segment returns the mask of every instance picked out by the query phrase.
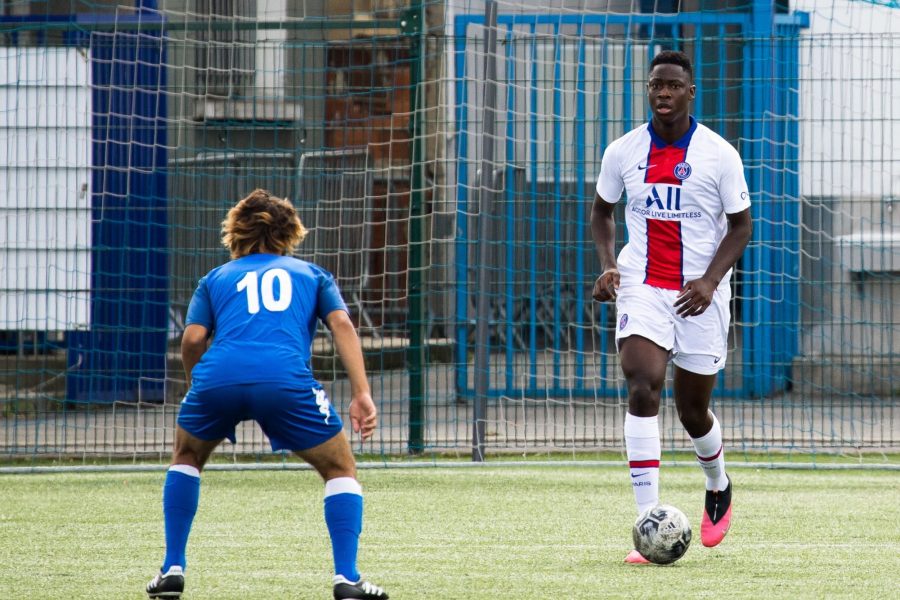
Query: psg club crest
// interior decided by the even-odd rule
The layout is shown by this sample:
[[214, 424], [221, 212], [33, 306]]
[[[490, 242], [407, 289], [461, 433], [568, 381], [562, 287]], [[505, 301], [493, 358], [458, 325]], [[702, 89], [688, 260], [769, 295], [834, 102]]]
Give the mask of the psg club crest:
[[673, 172], [675, 177], [681, 181], [686, 180], [690, 176], [692, 171], [692, 167], [686, 162], [679, 162], [674, 168]]
[[622, 331], [626, 326], [628, 322], [628, 317], [627, 313], [621, 316], [619, 324], [619, 330]]

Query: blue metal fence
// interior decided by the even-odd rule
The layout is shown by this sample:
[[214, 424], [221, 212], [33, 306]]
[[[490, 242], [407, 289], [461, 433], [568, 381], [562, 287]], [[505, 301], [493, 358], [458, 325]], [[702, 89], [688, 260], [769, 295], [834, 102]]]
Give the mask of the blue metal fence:
[[[799, 311], [798, 43], [800, 30], [808, 25], [807, 14], [773, 15], [770, 7], [742, 13], [499, 15], [501, 98], [497, 111], [506, 118], [498, 149], [503, 176], [496, 214], [480, 213], [477, 139], [484, 107], [480, 105], [483, 15], [459, 15], [455, 22], [455, 57], [457, 145], [456, 330], [456, 384], [460, 396], [473, 396], [473, 368], [492, 369], [490, 396], [522, 397], [615, 395], [620, 391], [596, 373], [607, 374], [613, 333], [608, 324], [614, 307], [594, 303], [589, 294], [598, 269], [587, 220], [601, 153], [607, 144], [648, 117], [643, 92], [644, 66], [660, 46], [684, 49], [693, 54], [698, 92], [693, 114], [740, 147], [752, 195], [755, 232], [738, 277], [740, 358], [730, 379], [721, 378], [717, 394], [736, 396], [760, 396], [783, 389], [790, 383], [790, 363], [797, 351]], [[468, 359], [473, 343], [475, 294], [492, 294], [491, 331], [492, 365], [472, 365]], [[470, 258], [477, 243], [489, 243], [496, 247], [492, 265], [479, 264]], [[498, 238], [478, 241], [476, 219], [494, 219]], [[491, 269], [496, 286], [489, 290], [475, 289], [476, 269]], [[672, 32], [666, 39], [645, 36], [652, 31]]]

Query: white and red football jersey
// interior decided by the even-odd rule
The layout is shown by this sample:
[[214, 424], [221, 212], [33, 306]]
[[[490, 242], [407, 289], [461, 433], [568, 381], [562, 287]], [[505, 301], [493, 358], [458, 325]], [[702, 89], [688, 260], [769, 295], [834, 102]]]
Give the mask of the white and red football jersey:
[[[624, 189], [627, 200], [626, 217], [628, 240], [617, 259], [622, 285], [645, 283], [659, 288], [680, 290], [685, 282], [701, 277], [705, 272], [727, 230], [726, 214], [741, 212], [751, 206], [740, 155], [726, 140], [691, 117], [691, 127], [685, 135], [673, 144], [668, 144], [657, 135], [650, 123], [640, 126], [611, 143], [604, 154], [596, 189], [603, 201], [617, 203]], [[719, 284], [727, 287], [731, 275], [730, 270]]]

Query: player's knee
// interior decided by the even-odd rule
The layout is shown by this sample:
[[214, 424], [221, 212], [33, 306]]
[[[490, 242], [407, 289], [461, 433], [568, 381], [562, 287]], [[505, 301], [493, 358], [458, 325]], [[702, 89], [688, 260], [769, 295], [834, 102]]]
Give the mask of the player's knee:
[[683, 426], [689, 431], [693, 431], [703, 429], [706, 425], [708, 418], [708, 411], [703, 407], [685, 406], [677, 405], [677, 411], [679, 420]]
[[660, 389], [647, 380], [643, 379], [634, 379], [629, 384], [629, 404], [638, 407], [649, 409], [658, 408], [660, 400]]
[[173, 451], [172, 460], [172, 464], [188, 465], [196, 468], [202, 470], [209, 457], [210, 451], [204, 448], [188, 443], [176, 443]]
[[308, 450], [296, 452], [299, 456], [313, 467], [325, 481], [340, 477], [356, 477], [356, 466], [354, 457], [348, 441], [342, 433], [317, 447]]
[[199, 471], [203, 471], [204, 462], [198, 456], [188, 453], [179, 454], [173, 455], [172, 461], [171, 465], [182, 465], [194, 467]]
[[335, 462], [316, 466], [317, 470], [324, 481], [327, 481], [338, 478], [351, 478], [355, 479], [357, 475], [354, 462], [347, 463], [343, 462]]

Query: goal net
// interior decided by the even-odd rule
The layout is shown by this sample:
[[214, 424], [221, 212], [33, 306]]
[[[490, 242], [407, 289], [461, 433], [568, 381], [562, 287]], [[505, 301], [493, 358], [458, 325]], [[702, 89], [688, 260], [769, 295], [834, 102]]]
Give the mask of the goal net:
[[[735, 271], [728, 357], [712, 399], [728, 445], [752, 457], [759, 453], [886, 452], [900, 447], [898, 343], [900, 248], [900, 110], [892, 99], [900, 94], [900, 12], [895, 3], [840, 0], [753, 2], [555, 0], [537, 10], [533, 2], [344, 0], [325, 3], [233, 0], [139, 1], [132, 7], [72, 4], [70, 12], [49, 15], [43, 2], [21, 2], [0, 12], [0, 236], [0, 460], [8, 463], [63, 457], [85, 460], [168, 460], [180, 400], [187, 388], [178, 350], [187, 306], [200, 276], [228, 259], [219, 228], [229, 207], [257, 187], [292, 200], [311, 234], [296, 254], [334, 273], [358, 329], [381, 422], [375, 437], [355, 450], [391, 460], [420, 455], [586, 456], [588, 452], [621, 451], [627, 393], [615, 349], [616, 308], [590, 298], [599, 264], [590, 234], [590, 209], [604, 148], [648, 119], [646, 81], [649, 60], [662, 49], [683, 49], [694, 61], [697, 94], [692, 113], [741, 152], [753, 203], [754, 237]], [[350, 387], [325, 327], [313, 345], [312, 369], [344, 416]], [[232, 460], [264, 460], [272, 453], [257, 425], [247, 422], [217, 453]], [[661, 413], [664, 448], [675, 452], [689, 448], [666, 385]], [[619, 207], [619, 248], [626, 236]]]

